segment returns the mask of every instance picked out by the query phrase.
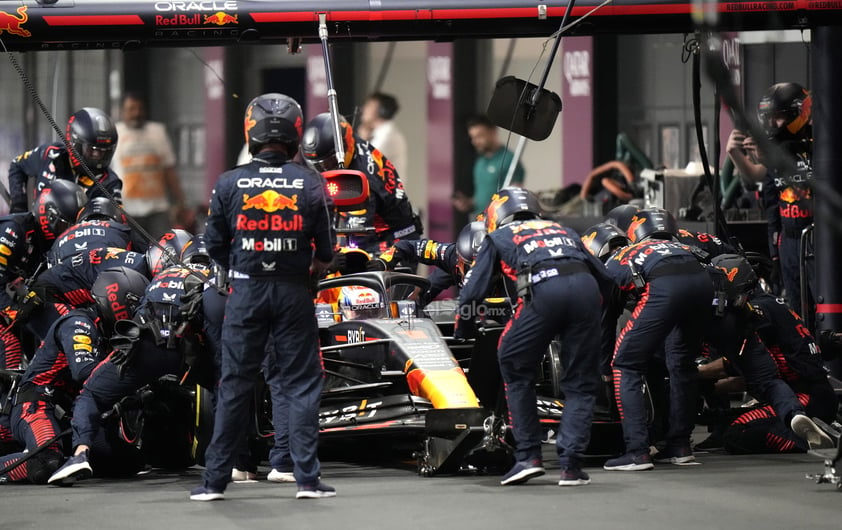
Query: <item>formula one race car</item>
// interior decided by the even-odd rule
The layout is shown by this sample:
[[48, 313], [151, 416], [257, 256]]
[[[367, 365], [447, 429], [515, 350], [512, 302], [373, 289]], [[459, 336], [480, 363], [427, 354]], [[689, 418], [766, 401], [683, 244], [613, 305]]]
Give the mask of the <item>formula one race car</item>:
[[[417, 455], [420, 474], [426, 475], [457, 471], [467, 457], [477, 452], [503, 462], [509, 462], [511, 452], [506, 441], [506, 424], [494, 412], [495, 404], [480, 401], [465, 372], [471, 368], [460, 365], [435, 321], [425, 316], [415, 302], [417, 295], [430, 287], [427, 279], [418, 276], [395, 272], [366, 272], [328, 279], [321, 282], [316, 311], [319, 324], [323, 358], [327, 376], [320, 415], [321, 437], [326, 443], [338, 438], [369, 436], [391, 436], [416, 439], [425, 443]], [[554, 413], [560, 415], [560, 403]]]
[[[501, 379], [496, 357], [497, 344], [510, 310], [508, 299], [488, 299], [486, 315], [497, 315], [495, 320], [487, 318], [477, 339], [460, 345], [452, 339], [455, 303], [422, 310], [415, 301], [430, 286], [427, 279], [414, 275], [394, 272], [364, 272], [320, 281], [316, 310], [327, 377], [320, 415], [322, 443], [351, 437], [376, 436], [413, 437], [422, 444], [416, 455], [419, 473], [425, 475], [455, 472], [466, 466], [504, 469], [511, 463], [512, 453]], [[563, 412], [563, 398], [558, 390], [561, 371], [558, 342], [553, 342], [546, 353], [544, 363], [536, 376], [537, 404], [540, 420], [548, 432], [557, 426]], [[607, 438], [615, 448], [620, 439], [617, 417], [606, 411], [597, 415], [597, 429], [594, 450], [604, 452]]]

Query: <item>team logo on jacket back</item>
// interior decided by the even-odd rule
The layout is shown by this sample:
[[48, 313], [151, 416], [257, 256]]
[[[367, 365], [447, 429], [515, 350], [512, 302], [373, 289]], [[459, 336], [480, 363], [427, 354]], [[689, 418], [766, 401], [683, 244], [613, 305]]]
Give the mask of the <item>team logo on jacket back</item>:
[[279, 193], [274, 190], [266, 190], [252, 197], [247, 194], [243, 194], [243, 203], [242, 210], [259, 209], [268, 213], [272, 213], [280, 210], [289, 209], [294, 211], [298, 211], [297, 200], [298, 194], [289, 197]]

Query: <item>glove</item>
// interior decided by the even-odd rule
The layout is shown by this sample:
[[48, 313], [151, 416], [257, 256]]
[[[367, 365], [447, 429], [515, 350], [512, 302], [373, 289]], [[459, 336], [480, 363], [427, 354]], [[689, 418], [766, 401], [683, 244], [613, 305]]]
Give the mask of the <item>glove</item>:
[[122, 378], [126, 368], [131, 364], [136, 352], [136, 345], [139, 340], [141, 328], [134, 320], [125, 319], [115, 322], [115, 332], [109, 341], [113, 349], [108, 359], [113, 364], [117, 366], [119, 371], [119, 376]]
[[43, 301], [35, 291], [29, 291], [23, 299], [18, 310], [16, 320], [22, 323], [28, 321], [34, 312], [38, 309], [43, 306]]
[[465, 319], [457, 316], [455, 325], [453, 339], [460, 343], [463, 343], [475, 337], [477, 332], [476, 322], [472, 319]]
[[328, 273], [335, 272], [339, 272], [344, 274], [344, 272], [347, 268], [347, 255], [344, 253], [338, 252], [334, 254], [333, 259], [327, 271]]
[[[204, 286], [205, 285], [190, 275], [185, 281], [185, 291], [180, 300], [182, 304], [179, 310], [182, 322], [190, 322], [197, 318], [201, 318], [203, 309], [202, 303], [203, 299]], [[189, 285], [189, 278], [194, 280], [193, 285]]]
[[365, 269], [366, 267], [366, 271], [384, 271], [388, 270], [387, 263], [381, 259], [377, 258], [373, 258], [366, 262]]
[[773, 289], [777, 289], [781, 285], [782, 279], [781, 269], [780, 264], [780, 258], [776, 257], [772, 259], [772, 269], [770, 273], [769, 282], [773, 287]]

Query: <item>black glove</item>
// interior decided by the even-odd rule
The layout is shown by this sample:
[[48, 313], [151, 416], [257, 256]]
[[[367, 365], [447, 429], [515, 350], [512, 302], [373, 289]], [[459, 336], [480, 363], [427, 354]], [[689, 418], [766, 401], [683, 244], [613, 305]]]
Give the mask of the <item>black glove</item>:
[[365, 267], [367, 271], [384, 271], [388, 270], [386, 262], [378, 258], [374, 258], [367, 261]]
[[327, 270], [328, 273], [339, 272], [344, 274], [347, 268], [347, 254], [339, 252], [334, 254], [333, 259], [330, 265]]
[[778, 293], [781, 286], [782, 280], [782, 275], [781, 271], [780, 260], [777, 256], [772, 259], [772, 269], [768, 280], [774, 290]]
[[136, 352], [141, 330], [141, 326], [132, 320], [124, 319], [115, 323], [115, 333], [110, 339], [110, 344], [113, 350], [107, 360], [118, 367], [120, 377], [122, 377], [126, 369], [132, 362]]
[[29, 291], [23, 299], [17, 312], [16, 320], [21, 323], [28, 321], [34, 312], [43, 306], [43, 299], [34, 291]]
[[453, 338], [458, 342], [462, 343], [474, 338], [477, 332], [476, 322], [472, 319], [465, 319], [458, 316], [457, 315]]
[[180, 300], [182, 304], [179, 309], [182, 322], [191, 322], [198, 318], [201, 320], [203, 316], [203, 308], [202, 304], [203, 298], [203, 294], [205, 285], [196, 278], [191, 275], [185, 279], [185, 291]]

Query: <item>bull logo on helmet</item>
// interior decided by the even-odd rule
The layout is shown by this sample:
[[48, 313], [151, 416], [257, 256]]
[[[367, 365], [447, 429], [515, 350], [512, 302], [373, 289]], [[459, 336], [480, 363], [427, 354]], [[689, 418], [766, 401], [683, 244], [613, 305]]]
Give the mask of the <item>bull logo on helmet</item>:
[[495, 193], [492, 198], [490, 203], [486, 210], [486, 225], [489, 232], [495, 230], [499, 221], [498, 216], [500, 207], [509, 199], [508, 195], [501, 196]]

